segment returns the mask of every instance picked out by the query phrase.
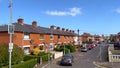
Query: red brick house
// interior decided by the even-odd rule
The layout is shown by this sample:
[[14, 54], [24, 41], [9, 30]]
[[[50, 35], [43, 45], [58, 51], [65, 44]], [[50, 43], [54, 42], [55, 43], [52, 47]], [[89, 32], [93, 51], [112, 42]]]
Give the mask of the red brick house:
[[[23, 19], [21, 18], [19, 18], [17, 22], [18, 23], [13, 23], [14, 27], [15, 25], [14, 34], [12, 36], [12, 40], [13, 44], [15, 44], [23, 49], [26, 54], [28, 54], [30, 50], [34, 48], [35, 47], [39, 47], [40, 50], [45, 51], [46, 51], [46, 48], [51, 45], [52, 49], [53, 48], [55, 44], [70, 43], [72, 43], [74, 41], [73, 37], [76, 36], [76, 33], [64, 29], [60, 30], [60, 27], [57, 27], [56, 30], [54, 26], [49, 27], [51, 28], [42, 27], [38, 26], [36, 21], [33, 21], [31, 25], [27, 24], [25, 24]], [[0, 26], [0, 44], [3, 43], [9, 43], [9, 39], [10, 37], [8, 33], [8, 26], [6, 25], [2, 26]]]

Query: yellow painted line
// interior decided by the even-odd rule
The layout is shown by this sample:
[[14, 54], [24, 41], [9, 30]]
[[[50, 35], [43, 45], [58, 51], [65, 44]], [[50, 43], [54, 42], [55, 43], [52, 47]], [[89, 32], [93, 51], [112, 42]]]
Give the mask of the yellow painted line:
[[108, 67], [104, 67], [98, 64], [94, 61], [93, 64], [98, 67], [101, 68], [106, 68]]

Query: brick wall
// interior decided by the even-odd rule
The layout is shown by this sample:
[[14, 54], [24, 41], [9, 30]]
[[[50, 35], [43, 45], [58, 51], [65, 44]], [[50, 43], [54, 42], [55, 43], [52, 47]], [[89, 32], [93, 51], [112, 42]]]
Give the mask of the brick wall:
[[0, 44], [3, 43], [9, 43], [9, 38], [10, 40], [9, 35], [6, 31], [5, 33], [0, 33]]

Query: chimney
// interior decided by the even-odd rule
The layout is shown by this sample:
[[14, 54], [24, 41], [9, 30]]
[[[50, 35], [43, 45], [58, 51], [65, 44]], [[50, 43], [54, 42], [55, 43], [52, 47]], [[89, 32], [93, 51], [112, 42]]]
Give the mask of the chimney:
[[60, 27], [55, 28], [58, 30], [60, 30]]
[[62, 31], [65, 31], [64, 27], [63, 29], [62, 27]]
[[24, 19], [20, 18], [17, 20], [19, 22], [17, 23], [23, 25], [24, 23]]
[[38, 22], [34, 21], [32, 22], [32, 26], [37, 27], [37, 23]]
[[51, 25], [50, 28], [52, 30], [54, 30], [54, 25]]
[[74, 29], [72, 32], [74, 33]]
[[66, 29], [66, 33], [67, 32], [70, 30]]

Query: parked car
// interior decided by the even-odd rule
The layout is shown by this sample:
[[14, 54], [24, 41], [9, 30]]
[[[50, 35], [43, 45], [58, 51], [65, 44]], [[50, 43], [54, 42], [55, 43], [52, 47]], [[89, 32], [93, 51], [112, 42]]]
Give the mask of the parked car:
[[83, 52], [87, 52], [88, 50], [88, 48], [86, 47], [81, 47], [81, 51]]
[[87, 48], [90, 50], [95, 47], [93, 46], [95, 45], [90, 44], [86, 46], [88, 47]]
[[72, 66], [74, 59], [73, 55], [69, 54], [65, 54], [64, 56], [63, 54], [61, 61], [60, 60], [60, 65], [68, 65]]

